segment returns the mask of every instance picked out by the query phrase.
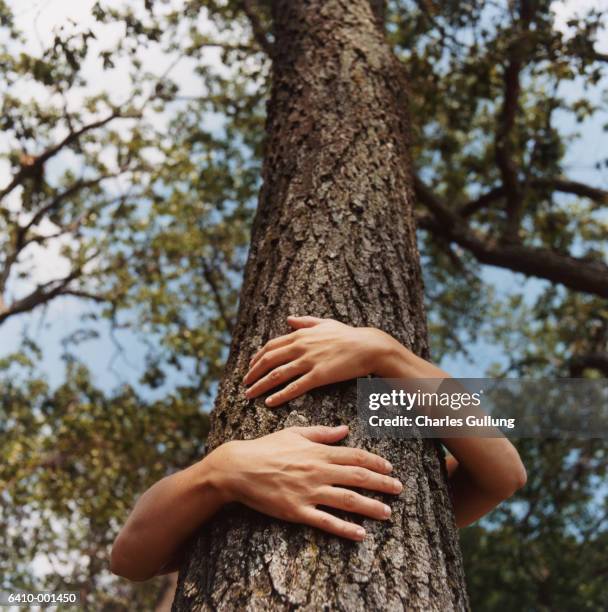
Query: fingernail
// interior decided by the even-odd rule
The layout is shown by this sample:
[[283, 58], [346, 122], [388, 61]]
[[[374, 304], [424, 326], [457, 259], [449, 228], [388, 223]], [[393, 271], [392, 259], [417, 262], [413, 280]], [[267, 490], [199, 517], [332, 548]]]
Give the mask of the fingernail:
[[275, 397], [271, 396], [267, 398], [266, 397], [265, 403], [266, 405], [270, 405], [274, 400], [274, 398]]
[[383, 508], [383, 512], [384, 518], [389, 518], [391, 515], [391, 509], [388, 505], [384, 505]]
[[396, 493], [398, 493], [402, 491], [403, 487], [402, 483], [400, 481], [396, 480], [394, 482], [394, 489]]
[[385, 461], [385, 469], [390, 472], [391, 470], [392, 472], [393, 467], [391, 463], [387, 461]]
[[361, 527], [357, 527], [359, 528], [356, 528], [355, 532], [358, 537], [362, 539], [365, 538], [366, 533], [365, 530]]

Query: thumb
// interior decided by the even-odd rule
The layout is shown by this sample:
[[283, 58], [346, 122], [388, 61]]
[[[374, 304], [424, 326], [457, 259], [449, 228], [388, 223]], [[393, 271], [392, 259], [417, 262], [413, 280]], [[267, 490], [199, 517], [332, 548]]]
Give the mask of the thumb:
[[297, 316], [289, 316], [287, 319], [288, 324], [295, 329], [313, 327], [325, 321], [325, 319], [309, 316], [295, 317]]
[[298, 428], [298, 433], [309, 440], [317, 443], [330, 444], [341, 440], [347, 436], [349, 432], [349, 429], [347, 425], [341, 425], [336, 427], [320, 426], [302, 427]]

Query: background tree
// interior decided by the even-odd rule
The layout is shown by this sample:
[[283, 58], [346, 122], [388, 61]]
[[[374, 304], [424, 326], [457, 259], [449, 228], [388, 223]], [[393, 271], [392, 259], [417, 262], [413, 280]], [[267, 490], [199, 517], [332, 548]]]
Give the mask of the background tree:
[[[258, 181], [273, 32], [264, 3], [182, 1], [121, 4], [118, 0], [96, 4], [91, 27], [68, 23], [38, 52], [24, 45], [16, 31], [24, 3], [0, 2], [0, 97], [3, 135], [0, 183], [0, 231], [1, 326], [3, 337], [23, 320], [24, 343], [2, 362], [0, 414], [0, 529], [8, 555], [0, 560], [3, 586], [63, 584], [86, 589], [92, 608], [129, 609], [135, 600], [148, 609], [155, 587], [138, 588], [110, 578], [100, 560], [134, 495], [158, 476], [200, 455], [204, 423], [194, 428], [192, 418], [210, 408], [229, 342]], [[558, 26], [552, 10], [562, 10], [561, 3], [441, 3], [400, 0], [387, 3], [385, 21], [390, 43], [403, 62], [410, 83], [413, 124], [413, 159], [418, 170], [419, 231], [432, 355], [451, 364], [457, 355], [496, 375], [605, 375], [607, 315], [601, 284], [605, 274], [605, 161], [601, 147], [593, 163], [576, 158], [592, 149], [605, 121], [602, 94], [605, 88], [606, 57], [597, 42], [605, 33], [605, 14], [590, 10]], [[592, 609], [606, 607], [605, 533], [605, 445], [547, 442], [519, 444], [529, 469], [529, 485], [517, 498], [477, 526], [462, 532], [471, 600], [475, 608], [551, 607], [549, 602], [572, 601]], [[61, 403], [44, 373], [53, 349], [42, 321], [53, 318], [56, 306], [85, 314], [63, 346], [67, 374]], [[87, 346], [107, 353], [115, 371], [122, 365], [118, 342], [125, 356], [142, 363], [140, 383], [115, 390], [94, 388], [84, 365], [98, 378], [102, 372], [84, 358]], [[107, 496], [96, 503], [101, 516], [114, 516], [96, 535], [88, 528], [89, 517], [71, 510], [76, 493], [85, 499], [101, 472], [104, 480], [125, 482], [122, 498]], [[99, 469], [87, 450], [62, 463], [46, 462], [47, 448], [72, 448], [74, 418], [84, 439], [99, 447]], [[26, 514], [33, 519], [21, 543], [15, 529], [2, 529]], [[56, 561], [45, 579], [32, 571], [32, 559]], [[566, 262], [567, 278], [546, 275], [547, 262]], [[134, 427], [116, 428], [127, 397]], [[46, 276], [40, 270], [51, 253], [62, 253]], [[131, 478], [123, 475], [125, 464], [141, 466]], [[183, 453], [174, 453], [166, 439], [178, 440]], [[48, 525], [71, 537], [51, 537]], [[104, 444], [92, 436], [94, 428], [104, 432]], [[592, 285], [580, 285], [593, 271]], [[586, 558], [593, 566], [569, 562]]]

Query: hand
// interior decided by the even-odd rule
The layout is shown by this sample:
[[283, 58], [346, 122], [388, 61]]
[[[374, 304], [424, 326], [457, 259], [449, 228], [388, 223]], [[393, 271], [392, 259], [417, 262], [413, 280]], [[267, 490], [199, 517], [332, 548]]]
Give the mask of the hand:
[[217, 489], [223, 491], [224, 503], [237, 501], [265, 514], [284, 520], [309, 525], [348, 539], [359, 541], [365, 538], [364, 528], [316, 508], [321, 505], [352, 512], [380, 520], [389, 519], [391, 511], [387, 505], [340, 486], [355, 487], [397, 495], [403, 488], [399, 481], [386, 475], [392, 470], [391, 464], [378, 456], [360, 449], [327, 446], [344, 438], [348, 433], [348, 426], [333, 427], [315, 426], [311, 427], [293, 427], [253, 440], [227, 442], [214, 451], [205, 459], [209, 464], [209, 472], [214, 477]]
[[375, 373], [374, 369], [381, 357], [391, 349], [396, 342], [391, 336], [374, 328], [355, 328], [331, 319], [322, 319], [314, 317], [288, 317], [288, 324], [297, 331], [271, 340], [255, 354], [250, 363], [250, 368], [244, 379], [245, 385], [252, 385], [246, 392], [246, 398], [254, 398], [291, 379], [296, 379], [283, 389], [267, 398], [265, 403], [270, 406], [278, 406], [314, 388]]

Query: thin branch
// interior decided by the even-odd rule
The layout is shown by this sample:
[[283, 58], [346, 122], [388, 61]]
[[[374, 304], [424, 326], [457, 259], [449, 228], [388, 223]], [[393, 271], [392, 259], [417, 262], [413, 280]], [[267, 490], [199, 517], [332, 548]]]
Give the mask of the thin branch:
[[608, 62], [608, 54], [595, 51], [594, 51], [592, 56], [594, 60], [598, 61], [607, 62]]
[[233, 322], [227, 312], [221, 293], [213, 276], [213, 272], [205, 258], [201, 258], [201, 265], [205, 280], [209, 285], [212, 291], [220, 315], [226, 327], [227, 331], [231, 334], [233, 333]]
[[76, 232], [91, 213], [97, 212], [105, 207], [117, 202], [124, 201], [128, 194], [100, 202], [80, 215], [66, 226], [59, 226], [60, 230], [52, 234], [27, 236], [27, 229], [40, 222], [43, 216], [55, 208], [60, 202], [80, 189], [97, 184], [103, 180], [118, 175], [107, 175], [91, 181], [83, 182], [68, 189], [60, 194], [50, 203], [38, 212], [28, 224], [19, 228], [14, 248], [11, 253], [7, 256], [0, 274], [0, 312], [3, 304], [1, 296], [5, 289], [13, 267], [18, 261], [19, 255], [31, 244], [41, 245], [50, 240], [59, 238], [67, 234]]
[[93, 294], [93, 293], [81, 290], [68, 289], [63, 291], [61, 295], [66, 296], [71, 296], [86, 299], [100, 303], [108, 302], [109, 298], [105, 296], [98, 294]]
[[36, 307], [46, 303], [63, 292], [72, 280], [80, 275], [72, 273], [66, 277], [50, 281], [39, 286], [25, 297], [15, 301], [6, 309], [0, 313], [0, 324], [4, 323], [7, 319], [14, 315], [30, 311]]
[[212, 42], [206, 42], [196, 45], [196, 49], [205, 48], [217, 48], [221, 49], [225, 51], [238, 51], [250, 53], [257, 52], [259, 51], [258, 47], [246, 44], [233, 43], [225, 42], [216, 41]]
[[80, 180], [64, 191], [60, 193], [46, 205], [37, 211], [30, 221], [19, 229], [17, 244], [19, 244], [19, 240], [23, 240], [28, 230], [34, 226], [38, 225], [44, 216], [54, 210], [64, 201], [68, 199], [83, 189], [96, 186], [104, 180], [118, 176], [116, 175], [104, 175], [93, 179], [85, 181]]
[[555, 191], [572, 194], [587, 198], [602, 204], [608, 204], [608, 191], [575, 181], [560, 177], [551, 179], [534, 179], [530, 181], [531, 186], [548, 187]]
[[504, 71], [503, 103], [495, 138], [495, 159], [501, 175], [506, 198], [507, 223], [503, 235], [503, 239], [508, 242], [517, 242], [520, 222], [522, 200], [517, 167], [513, 158], [512, 143], [512, 133], [515, 127], [515, 121], [519, 106], [521, 88], [520, 75], [524, 65], [522, 48], [527, 34], [529, 30], [532, 17], [531, 3], [526, 0], [521, 0], [520, 19], [517, 36], [511, 41], [507, 53], [507, 61]]
[[[527, 183], [533, 187], [549, 188], [552, 191], [574, 194], [591, 200], [601, 204], [608, 204], [608, 191], [583, 183], [571, 180], [561, 177], [553, 178], [540, 178], [532, 179]], [[506, 193], [504, 186], [496, 187], [481, 195], [477, 198], [466, 203], [458, 209], [458, 215], [466, 218], [484, 209], [489, 205], [504, 197]]]
[[266, 54], [271, 58], [274, 56], [274, 44], [269, 40], [265, 30], [263, 27], [256, 9], [255, 2], [252, 0], [241, 0], [240, 4], [241, 8], [249, 20], [254, 38], [257, 43]]
[[43, 165], [50, 159], [56, 155], [66, 147], [77, 141], [81, 136], [90, 131], [104, 126], [116, 118], [133, 118], [133, 115], [122, 115], [119, 110], [114, 110], [110, 115], [103, 119], [85, 125], [76, 131], [72, 131], [64, 138], [41, 154], [33, 159], [32, 163], [26, 165], [22, 165], [19, 171], [15, 174], [10, 182], [5, 188], [0, 191], [0, 201], [10, 193], [26, 179], [39, 173]]
[[608, 377], [608, 353], [590, 353], [590, 354], [574, 356], [569, 362], [570, 375], [574, 378], [581, 377], [585, 369], [593, 369], [602, 372], [604, 376]]

